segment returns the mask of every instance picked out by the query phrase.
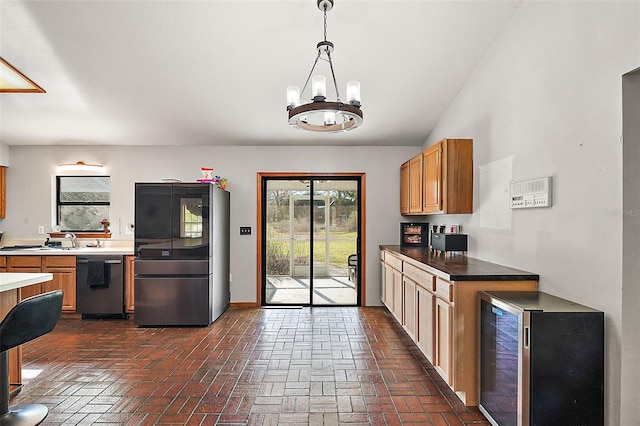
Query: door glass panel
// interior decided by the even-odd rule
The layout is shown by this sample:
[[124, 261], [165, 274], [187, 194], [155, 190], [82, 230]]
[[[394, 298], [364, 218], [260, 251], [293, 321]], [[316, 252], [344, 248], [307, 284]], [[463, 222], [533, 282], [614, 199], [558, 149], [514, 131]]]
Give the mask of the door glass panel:
[[313, 237], [314, 244], [313, 305], [357, 305], [357, 255], [358, 205], [358, 189], [356, 180], [320, 180], [314, 182]]
[[265, 248], [265, 300], [267, 304], [282, 304], [307, 305], [311, 302], [309, 277], [310, 265], [310, 215], [309, 211], [310, 203], [309, 183], [296, 180], [269, 180], [266, 187]]

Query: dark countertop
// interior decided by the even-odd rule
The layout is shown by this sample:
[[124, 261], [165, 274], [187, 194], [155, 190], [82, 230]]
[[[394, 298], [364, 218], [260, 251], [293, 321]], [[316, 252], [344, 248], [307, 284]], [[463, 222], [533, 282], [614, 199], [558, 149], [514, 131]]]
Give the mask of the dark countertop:
[[407, 247], [396, 245], [380, 245], [380, 249], [397, 253], [424, 264], [441, 272], [440, 276], [451, 281], [508, 281], [539, 280], [539, 275], [489, 262], [458, 254], [448, 256], [432, 254], [430, 250], [425, 248]]

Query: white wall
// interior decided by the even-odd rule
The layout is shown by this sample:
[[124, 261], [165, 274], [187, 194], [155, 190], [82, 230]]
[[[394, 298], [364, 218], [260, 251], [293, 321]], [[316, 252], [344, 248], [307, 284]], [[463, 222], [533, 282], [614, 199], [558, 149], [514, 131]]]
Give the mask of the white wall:
[[9, 156], [9, 146], [3, 143], [0, 143], [0, 165], [4, 166], [8, 166], [10, 165]]
[[640, 407], [637, 403], [640, 381], [640, 334], [638, 325], [640, 321], [640, 272], [640, 263], [637, 258], [640, 251], [640, 182], [640, 120], [640, 67], [634, 72], [623, 77], [623, 130], [624, 134], [623, 157], [623, 224], [623, 241], [622, 314], [621, 375], [622, 379], [621, 394], [621, 405], [622, 409], [621, 424], [630, 424], [640, 421]]
[[[437, 219], [447, 223], [459, 222], [470, 236], [470, 256], [540, 273], [540, 290], [605, 311], [606, 325], [606, 416], [609, 425], [640, 424], [638, 405], [624, 407], [634, 412], [623, 417], [634, 422], [620, 423], [621, 356], [622, 244], [622, 148], [621, 75], [640, 66], [640, 2], [542, 2], [524, 1], [489, 52], [425, 142], [425, 147], [444, 137], [469, 137], [474, 139], [474, 214]], [[542, 176], [553, 176], [553, 208], [510, 211], [507, 206], [508, 185], [501, 186], [498, 193], [489, 193], [484, 186], [490, 177], [505, 182], [494, 162], [512, 167], [511, 177], [516, 180]], [[628, 387], [637, 399], [638, 382]]]
[[[37, 235], [37, 226], [43, 225], [50, 230], [51, 202], [50, 179], [56, 172], [56, 164], [80, 161], [105, 164], [112, 179], [111, 227], [114, 239], [133, 239], [124, 233], [126, 224], [134, 218], [134, 181], [158, 181], [163, 178], [175, 178], [191, 182], [201, 177], [200, 166], [212, 166], [215, 173], [228, 178], [228, 189], [231, 193], [231, 294], [232, 302], [256, 302], [256, 220], [257, 172], [289, 172], [366, 172], [366, 239], [367, 261], [366, 305], [380, 305], [380, 287], [379, 244], [397, 244], [399, 240], [399, 222], [403, 219], [399, 214], [399, 164], [419, 152], [419, 147], [213, 147], [194, 146], [180, 147], [103, 146], [99, 147], [77, 146], [11, 146], [11, 166], [8, 170], [7, 217], [0, 224], [6, 239], [33, 239], [44, 241], [44, 236]], [[250, 236], [239, 236], [239, 226], [251, 226], [255, 232]]]

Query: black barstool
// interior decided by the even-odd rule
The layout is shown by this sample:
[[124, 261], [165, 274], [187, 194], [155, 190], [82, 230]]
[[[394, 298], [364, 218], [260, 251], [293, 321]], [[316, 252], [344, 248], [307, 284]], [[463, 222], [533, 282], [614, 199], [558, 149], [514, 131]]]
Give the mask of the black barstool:
[[20, 302], [10, 310], [0, 324], [0, 426], [29, 425], [39, 425], [48, 414], [48, 408], [41, 404], [31, 404], [9, 407], [10, 392], [9, 387], [9, 371], [8, 350], [25, 343], [52, 331], [60, 317], [62, 308], [63, 292], [58, 290], [27, 298]]

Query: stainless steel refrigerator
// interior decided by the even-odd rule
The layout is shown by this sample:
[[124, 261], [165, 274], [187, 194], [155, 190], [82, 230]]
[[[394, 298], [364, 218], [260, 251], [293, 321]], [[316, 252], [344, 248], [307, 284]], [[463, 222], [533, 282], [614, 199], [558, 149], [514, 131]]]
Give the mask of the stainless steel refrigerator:
[[135, 230], [134, 247], [136, 256], [134, 284], [135, 304], [134, 323], [139, 326], [207, 326], [217, 319], [229, 306], [230, 297], [229, 274], [229, 251], [230, 193], [209, 184], [189, 183], [135, 183]]

